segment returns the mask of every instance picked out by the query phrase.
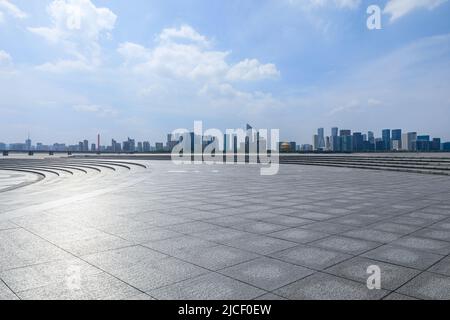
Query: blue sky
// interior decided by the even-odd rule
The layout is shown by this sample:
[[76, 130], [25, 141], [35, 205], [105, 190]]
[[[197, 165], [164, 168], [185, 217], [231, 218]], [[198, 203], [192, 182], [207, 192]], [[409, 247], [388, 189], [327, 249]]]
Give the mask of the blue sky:
[[[332, 126], [360, 131], [374, 130], [378, 136], [382, 128], [401, 128], [450, 139], [450, 2], [446, 0], [248, 0], [186, 0], [182, 1], [116, 0], [0, 0], [0, 142], [21, 142], [30, 131], [33, 141], [74, 143], [85, 138], [93, 141], [99, 131], [105, 141], [115, 138], [121, 140], [131, 136], [139, 140], [163, 141], [166, 133], [178, 128], [191, 128], [194, 120], [203, 120], [205, 128], [242, 128], [248, 121], [256, 128], [279, 128], [282, 139], [295, 140], [299, 143], [310, 143], [317, 127], [325, 127], [327, 134]], [[366, 28], [367, 6], [377, 4], [382, 10], [382, 30], [371, 30]]]

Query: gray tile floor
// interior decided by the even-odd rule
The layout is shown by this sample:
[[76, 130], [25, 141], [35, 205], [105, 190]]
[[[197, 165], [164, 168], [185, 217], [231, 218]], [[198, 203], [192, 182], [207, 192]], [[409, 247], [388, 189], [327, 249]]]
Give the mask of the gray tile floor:
[[[242, 165], [192, 166], [175, 166], [169, 162], [145, 161], [149, 168], [121, 171], [116, 174], [66, 177], [44, 181], [0, 194], [0, 299], [450, 299], [450, 177], [323, 167], [283, 165], [277, 176], [259, 176], [259, 167]], [[369, 265], [378, 265], [381, 270], [381, 290], [369, 290], [366, 285]]]

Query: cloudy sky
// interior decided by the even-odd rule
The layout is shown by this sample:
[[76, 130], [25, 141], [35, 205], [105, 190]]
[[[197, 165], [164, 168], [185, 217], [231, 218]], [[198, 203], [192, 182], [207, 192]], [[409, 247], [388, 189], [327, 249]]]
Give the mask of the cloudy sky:
[[[166, 133], [178, 128], [191, 128], [194, 120], [203, 120], [206, 128], [242, 128], [248, 121], [256, 128], [280, 128], [282, 139], [295, 140], [299, 143], [311, 143], [315, 128], [336, 126], [361, 131], [373, 130], [378, 134], [382, 128], [401, 128], [450, 139], [450, 2], [446, 0], [179, 0], [153, 1], [142, 0], [0, 0], [0, 142], [21, 142], [30, 131], [33, 141], [74, 143], [85, 138], [93, 141], [99, 131], [105, 141], [114, 138], [122, 140], [129, 136], [140, 140], [163, 141]], [[382, 29], [369, 31], [366, 26], [367, 6], [377, 4], [382, 10]]]

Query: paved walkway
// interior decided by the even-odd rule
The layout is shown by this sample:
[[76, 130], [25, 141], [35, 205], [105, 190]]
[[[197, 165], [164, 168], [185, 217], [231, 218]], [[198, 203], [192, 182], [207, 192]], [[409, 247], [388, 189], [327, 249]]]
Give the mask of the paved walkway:
[[[142, 161], [148, 168], [55, 177], [18, 189], [0, 193], [0, 299], [414, 299], [450, 299], [450, 177], [405, 173], [291, 165], [282, 165], [279, 175], [262, 177], [255, 166], [234, 165], [202, 166], [177, 166], [165, 161]], [[367, 289], [367, 268], [373, 264], [381, 268], [381, 290]]]

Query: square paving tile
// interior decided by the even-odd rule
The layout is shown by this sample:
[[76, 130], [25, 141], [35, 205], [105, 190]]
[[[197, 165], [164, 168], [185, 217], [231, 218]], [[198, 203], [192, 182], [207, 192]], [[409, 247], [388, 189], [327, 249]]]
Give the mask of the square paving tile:
[[414, 279], [398, 290], [397, 291], [398, 293], [403, 294], [421, 299], [431, 300], [429, 299], [438, 300], [450, 300], [450, 277], [445, 276], [427, 272], [425, 272]]
[[273, 257], [280, 260], [302, 266], [312, 268], [317, 270], [321, 270], [331, 266], [338, 263], [351, 257], [351, 256], [346, 254], [320, 248], [308, 246], [300, 245], [271, 255]]
[[220, 273], [244, 282], [259, 288], [271, 291], [281, 287], [312, 274], [314, 271], [306, 268], [294, 265], [277, 260], [268, 258], [261, 258], [254, 260], [221, 270]]
[[204, 268], [211, 270], [217, 270], [232, 266], [237, 264], [257, 258], [259, 255], [227, 246], [220, 245], [213, 247], [193, 248], [174, 252], [173, 255], [178, 258]]
[[397, 246], [385, 245], [364, 254], [362, 256], [369, 258], [403, 266], [423, 270], [425, 270], [443, 258], [443, 256], [439, 255]]
[[274, 291], [274, 293], [292, 300], [377, 300], [381, 299], [388, 294], [388, 291], [382, 290], [369, 290], [366, 285], [360, 283], [330, 275], [321, 273], [317, 273], [306, 278]]
[[349, 231], [342, 234], [343, 236], [360, 239], [377, 242], [380, 243], [389, 243], [401, 237], [402, 235], [394, 233], [377, 230], [371, 229], [357, 229], [355, 230]]
[[345, 278], [366, 284], [368, 279], [371, 274], [367, 274], [368, 266], [379, 266], [381, 273], [381, 288], [388, 290], [395, 290], [420, 273], [419, 270], [403, 267], [369, 259], [357, 257], [353, 259], [345, 261], [326, 270], [326, 272]]
[[405, 237], [392, 242], [392, 245], [395, 245], [424, 251], [444, 255], [450, 254], [450, 242], [448, 242], [437, 240], [408, 236], [410, 237]]
[[241, 238], [225, 242], [226, 245], [240, 249], [256, 253], [265, 255], [285, 249], [296, 246], [297, 244], [293, 242], [275, 238], [263, 235], [252, 235], [250, 236]]
[[349, 238], [340, 236], [332, 236], [327, 238], [313, 242], [311, 245], [327, 249], [331, 249], [331, 250], [343, 252], [348, 254], [357, 255], [370, 250], [381, 245], [380, 243], [358, 239]]
[[21, 299], [28, 300], [118, 300], [136, 296], [142, 293], [134, 288], [119, 280], [105, 273], [101, 273], [88, 276], [82, 278], [80, 282], [68, 282], [66, 281], [54, 283], [46, 286], [20, 292], [18, 294]]
[[292, 228], [276, 232], [269, 234], [269, 236], [286, 240], [304, 244], [320, 239], [325, 238], [329, 236], [329, 234], [317, 231], [310, 231], [306, 225], [304, 228]]
[[190, 300], [227, 300], [252, 299], [262, 295], [267, 292], [262, 290], [216, 273], [210, 273], [205, 275], [155, 290], [149, 292], [150, 295], [160, 300], [175, 300], [179, 299]]
[[442, 274], [450, 277], [450, 257], [447, 257], [445, 258], [430, 268], [428, 271]]

